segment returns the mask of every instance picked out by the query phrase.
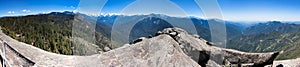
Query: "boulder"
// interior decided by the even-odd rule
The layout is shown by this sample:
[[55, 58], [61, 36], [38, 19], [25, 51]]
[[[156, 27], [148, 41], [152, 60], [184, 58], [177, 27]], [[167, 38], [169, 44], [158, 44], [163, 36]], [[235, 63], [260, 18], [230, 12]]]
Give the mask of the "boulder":
[[[249, 66], [263, 66], [267, 65], [272, 64], [274, 60], [277, 56], [280, 53], [278, 52], [259, 53], [253, 53], [243, 52], [231, 49], [221, 48], [216, 46], [215, 47], [213, 43], [197, 37], [198, 36], [187, 34], [189, 33], [184, 30], [179, 28], [168, 28], [156, 34], [166, 34], [172, 36], [174, 40], [178, 42], [180, 46], [184, 46], [181, 49], [189, 56], [195, 61], [199, 61], [197, 62], [202, 66], [204, 66], [203, 63], [208, 63], [208, 59], [212, 61], [218, 65], [212, 65], [215, 66], [225, 65], [236, 64], [246, 64], [253, 63]], [[178, 35], [170, 34], [174, 32], [178, 33], [176, 34]]]

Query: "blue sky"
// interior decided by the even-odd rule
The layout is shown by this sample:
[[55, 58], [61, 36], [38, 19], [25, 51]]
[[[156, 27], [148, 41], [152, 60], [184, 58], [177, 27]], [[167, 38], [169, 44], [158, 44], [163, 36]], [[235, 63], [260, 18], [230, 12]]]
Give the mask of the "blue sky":
[[35, 14], [42, 13], [46, 13], [54, 11], [71, 11], [75, 10], [78, 4], [79, 0], [0, 0], [0, 8], [1, 8], [0, 12], [0, 16], [5, 16], [22, 15]]
[[[220, 7], [222, 12], [223, 18], [219, 18], [221, 19], [235, 21], [271, 21], [275, 20], [282, 21], [300, 21], [300, 0], [218, 0], [218, 3]], [[35, 14], [52, 12], [73, 11], [77, 9], [80, 2], [80, 0], [0, 0], [0, 16], [11, 16], [22, 15]], [[173, 3], [177, 5], [177, 7], [181, 8], [188, 16], [194, 16], [202, 18], [204, 18], [204, 17], [201, 10], [194, 1], [195, 0], [169, 0]], [[114, 13], [119, 13], [125, 8], [132, 3], [133, 3], [137, 0], [108, 0], [104, 6], [101, 13], [103, 14]], [[143, 7], [145, 6], [141, 6], [139, 7]], [[212, 18], [214, 17], [210, 17], [208, 18]], [[144, 12], [139, 12], [142, 13]]]

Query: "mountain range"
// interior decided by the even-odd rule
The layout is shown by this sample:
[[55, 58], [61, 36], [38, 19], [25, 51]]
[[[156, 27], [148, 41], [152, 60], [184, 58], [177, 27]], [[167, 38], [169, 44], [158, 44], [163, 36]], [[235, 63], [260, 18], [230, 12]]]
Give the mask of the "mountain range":
[[[73, 38], [69, 38], [75, 34], [70, 34], [72, 31], [72, 23], [85, 22], [90, 23], [86, 21], [96, 21], [95, 26], [95, 32], [96, 40], [95, 42], [98, 47], [92, 49], [91, 47], [81, 50], [84, 52], [93, 52], [91, 53], [77, 54], [80, 55], [90, 55], [99, 52], [97, 51], [103, 52], [120, 47], [116, 45], [111, 45], [110, 39], [111, 37], [111, 31], [114, 23], [117, 18], [128, 19], [143, 17], [146, 17], [140, 20], [133, 28], [130, 32], [129, 41], [124, 43], [125, 42], [120, 42], [120, 44], [130, 43], [136, 40], [141, 37], [145, 37], [154, 36], [157, 31], [167, 28], [174, 27], [166, 21], [156, 17], [162, 17], [174, 20], [174, 21], [187, 20], [191, 20], [195, 27], [199, 36], [207, 41], [211, 41], [211, 34], [209, 22], [220, 23], [218, 19], [204, 19], [193, 17], [173, 17], [165, 15], [160, 14], [138, 15], [127, 16], [125, 15], [111, 15], [89, 16], [84, 14], [69, 12], [51, 12], [53, 13], [46, 14], [32, 15], [16, 17], [4, 17], [0, 18], [0, 24], [5, 33], [18, 40], [38, 47], [52, 52], [63, 54], [75, 54], [75, 52], [69, 52], [76, 48], [71, 44]], [[300, 50], [298, 50], [300, 37], [300, 25], [294, 22], [288, 23], [289, 22], [272, 21], [260, 23], [246, 24], [242, 22], [238, 22], [224, 21], [226, 26], [227, 42], [226, 48], [230, 48], [248, 52], [263, 52], [278, 51], [282, 51], [282, 52], [277, 59], [289, 59], [296, 58], [300, 56]], [[118, 35], [122, 35], [122, 32], [118, 32]], [[82, 27], [86, 27], [83, 24]], [[38, 37], [42, 35], [44, 37]], [[65, 40], [68, 43], [64, 43]], [[46, 44], [46, 46], [40, 44]], [[60, 43], [62, 45], [56, 45]], [[80, 37], [84, 39], [85, 41], [84, 37]], [[77, 40], [82, 40], [81, 38]], [[35, 34], [37, 35], [30, 35]], [[77, 34], [80, 35], [80, 33]]]
[[283, 51], [282, 54], [276, 59], [291, 59], [299, 57], [299, 49], [297, 49], [300, 45], [300, 36], [299, 32], [300, 30], [300, 26], [299, 24], [289, 23], [284, 23], [277, 21], [273, 21], [271, 22], [263, 23], [259, 23], [249, 27], [244, 30], [242, 35], [229, 40], [227, 44], [228, 46], [226, 47], [236, 49], [243, 51], [254, 52], [260, 52], [279, 51]]

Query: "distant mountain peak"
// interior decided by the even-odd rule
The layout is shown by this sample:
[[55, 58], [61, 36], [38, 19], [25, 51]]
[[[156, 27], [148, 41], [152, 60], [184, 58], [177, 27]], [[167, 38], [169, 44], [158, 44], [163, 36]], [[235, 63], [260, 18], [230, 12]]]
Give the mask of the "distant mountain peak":
[[47, 13], [50, 15], [75, 15], [75, 13], [73, 12], [67, 11], [63, 11], [65, 12], [55, 12]]

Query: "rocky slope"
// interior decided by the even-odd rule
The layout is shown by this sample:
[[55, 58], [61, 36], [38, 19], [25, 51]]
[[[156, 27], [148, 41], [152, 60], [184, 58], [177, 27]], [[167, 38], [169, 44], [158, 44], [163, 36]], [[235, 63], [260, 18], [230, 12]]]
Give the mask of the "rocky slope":
[[[185, 31], [179, 28], [167, 28], [157, 33], [156, 36], [149, 38], [142, 38], [135, 41], [131, 44], [126, 44], [122, 47], [99, 54], [88, 56], [78, 56], [62, 55], [48, 52], [27, 44], [17, 41], [13, 39], [1, 32], [0, 34], [2, 41], [0, 46], [2, 51], [3, 42], [7, 43], [7, 46], [11, 47], [11, 49], [4, 49], [7, 51], [14, 49], [14, 52], [5, 52], [6, 60], [8, 62], [13, 66], [64, 66], [89, 67], [93, 66], [108, 67], [112, 66], [123, 67], [195, 67], [206, 66], [210, 67], [231, 66], [263, 66], [267, 65], [272, 64], [274, 59], [278, 54], [278, 52], [258, 53], [249, 53], [237, 51], [237, 50], [221, 48], [217, 47], [203, 39], [198, 36], [194, 36], [190, 35]], [[23, 58], [23, 59], [18, 59], [7, 55], [12, 55]], [[18, 61], [26, 59], [28, 61]], [[1, 51], [1, 56], [4, 53]], [[16, 62], [23, 62], [21, 63], [14, 63]], [[27, 62], [31, 60], [31, 63]], [[27, 65], [23, 65], [23, 63]]]
[[272, 64], [274, 59], [275, 59], [278, 54], [278, 52], [260, 53], [251, 53], [241, 52], [236, 50], [230, 49], [220, 48], [212, 45], [215, 45], [203, 39], [196, 35], [196, 36], [189, 35], [187, 32], [179, 28], [167, 28], [162, 31], [158, 32], [158, 36], [160, 34], [167, 34], [174, 38], [173, 39], [177, 41], [181, 47], [183, 51], [193, 59], [198, 62], [201, 66], [206, 66], [206, 65], [210, 66], [215, 67], [215, 65], [235, 66], [238, 65], [245, 65], [249, 63], [252, 64], [249, 66], [263, 66], [268, 64]]
[[244, 34], [238, 37], [233, 38], [227, 41], [227, 47], [230, 48], [248, 52], [261, 52], [278, 51], [282, 51], [284, 52], [280, 54], [278, 58], [276, 58], [277, 60], [292, 59], [299, 58], [300, 56], [300, 49], [297, 48], [300, 46], [300, 26], [299, 24], [283, 23], [277, 21], [273, 21], [273, 22], [264, 23], [260, 23], [250, 27], [245, 30]]

